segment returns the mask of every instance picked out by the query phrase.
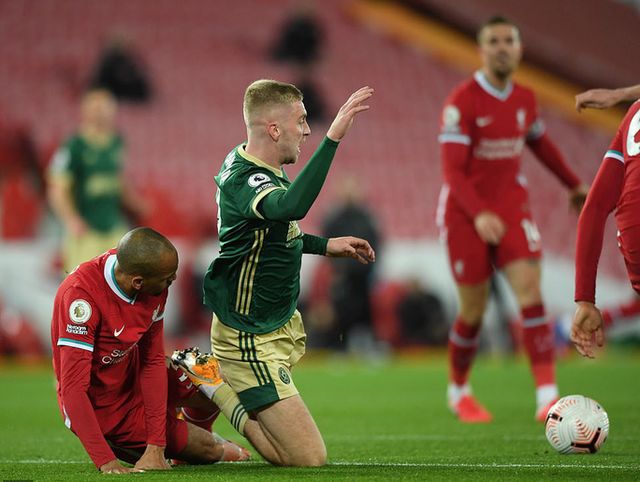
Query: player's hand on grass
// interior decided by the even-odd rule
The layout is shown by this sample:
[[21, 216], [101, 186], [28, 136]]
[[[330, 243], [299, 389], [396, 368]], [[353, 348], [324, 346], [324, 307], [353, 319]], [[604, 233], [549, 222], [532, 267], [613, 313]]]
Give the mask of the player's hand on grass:
[[150, 470], [170, 470], [171, 468], [164, 455], [164, 447], [149, 444], [144, 453], [135, 465], [135, 469]]
[[494, 212], [485, 210], [479, 213], [474, 219], [474, 225], [477, 232], [481, 239], [488, 244], [495, 245], [499, 244], [506, 231], [506, 226], [503, 220], [496, 214]]
[[586, 357], [595, 358], [594, 351], [594, 340], [596, 345], [602, 347], [604, 343], [603, 321], [601, 313], [597, 307], [592, 303], [584, 301], [579, 301], [573, 320], [571, 329], [570, 338], [579, 353]]
[[375, 89], [365, 86], [353, 93], [346, 102], [339, 110], [327, 133], [327, 137], [335, 141], [339, 141], [344, 137], [351, 126], [354, 118], [357, 114], [370, 108], [369, 105], [362, 104], [373, 95]]
[[350, 257], [358, 261], [362, 264], [367, 264], [371, 262], [375, 262], [375, 253], [373, 249], [366, 240], [354, 237], [348, 236], [346, 237], [330, 238], [327, 244], [327, 250], [326, 255], [330, 257]]
[[589, 186], [582, 184], [574, 188], [569, 192], [569, 198], [570, 208], [579, 215], [586, 200], [588, 194]]
[[115, 459], [102, 465], [99, 469], [101, 473], [108, 474], [117, 474], [130, 473], [143, 472], [142, 470], [134, 468], [129, 468], [122, 465], [120, 463], [118, 460]]
[[576, 108], [578, 112], [584, 109], [588, 108], [603, 109], [611, 107], [621, 102], [624, 98], [620, 89], [592, 89], [575, 96]]

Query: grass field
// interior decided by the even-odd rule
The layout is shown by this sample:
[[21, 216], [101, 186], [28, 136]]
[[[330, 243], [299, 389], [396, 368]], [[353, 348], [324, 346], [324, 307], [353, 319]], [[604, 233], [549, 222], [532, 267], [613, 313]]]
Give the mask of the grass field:
[[[460, 425], [445, 408], [446, 364], [443, 356], [400, 359], [376, 367], [347, 360], [307, 358], [295, 372], [296, 382], [323, 432], [329, 453], [329, 465], [319, 469], [274, 468], [257, 459], [249, 463], [175, 468], [169, 473], [149, 473], [114, 477], [156, 480], [288, 480], [305, 478], [315, 480], [353, 479], [372, 480], [538, 480], [546, 476], [561, 480], [640, 480], [640, 421], [639, 398], [640, 354], [636, 351], [608, 352], [595, 361], [572, 358], [560, 362], [558, 369], [562, 394], [580, 393], [595, 398], [606, 408], [611, 421], [610, 436], [600, 453], [594, 455], [564, 456], [555, 453], [547, 443], [542, 426], [533, 421], [534, 405], [530, 378], [524, 361], [480, 359], [475, 369], [473, 379], [475, 392], [494, 414], [495, 423], [479, 426]], [[0, 480], [105, 480], [92, 465], [79, 442], [64, 426], [57, 411], [52, 374], [48, 367], [27, 368], [0, 364], [0, 390], [2, 397], [0, 416]], [[217, 421], [217, 432], [237, 439], [225, 420]]]

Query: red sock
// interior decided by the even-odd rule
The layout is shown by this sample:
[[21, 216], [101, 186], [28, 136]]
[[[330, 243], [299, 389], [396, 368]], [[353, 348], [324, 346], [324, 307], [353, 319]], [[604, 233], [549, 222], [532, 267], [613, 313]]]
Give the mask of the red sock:
[[181, 410], [185, 420], [210, 432], [212, 431], [212, 425], [218, 416], [220, 412], [219, 408], [212, 404], [212, 408], [208, 409], [188, 407], [182, 407]]
[[543, 304], [521, 309], [523, 328], [523, 344], [529, 358], [532, 372], [536, 387], [551, 384], [555, 384], [555, 357], [554, 336], [552, 327], [546, 318]]
[[466, 324], [459, 316], [455, 321], [450, 331], [448, 346], [450, 374], [450, 380], [460, 386], [465, 385], [468, 379], [471, 366], [477, 350], [477, 336], [480, 328], [480, 324], [473, 326]]

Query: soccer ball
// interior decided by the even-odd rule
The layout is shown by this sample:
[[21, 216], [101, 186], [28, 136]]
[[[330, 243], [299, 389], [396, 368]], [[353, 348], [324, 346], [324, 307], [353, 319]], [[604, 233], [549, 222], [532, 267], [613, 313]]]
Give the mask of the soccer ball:
[[549, 409], [545, 423], [545, 431], [547, 439], [554, 449], [563, 454], [588, 453], [594, 453], [598, 451], [607, 438], [609, 431], [609, 422], [608, 415], [596, 401], [581, 395], [569, 395], [560, 399]]

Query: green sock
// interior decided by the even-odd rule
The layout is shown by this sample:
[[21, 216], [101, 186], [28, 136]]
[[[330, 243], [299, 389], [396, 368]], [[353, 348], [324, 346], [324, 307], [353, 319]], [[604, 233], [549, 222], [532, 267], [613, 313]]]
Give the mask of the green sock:
[[219, 407], [221, 411], [235, 429], [244, 436], [244, 429], [245, 425], [248, 420], [248, 415], [237, 395], [229, 385], [224, 383], [217, 388], [212, 397], [212, 401]]

